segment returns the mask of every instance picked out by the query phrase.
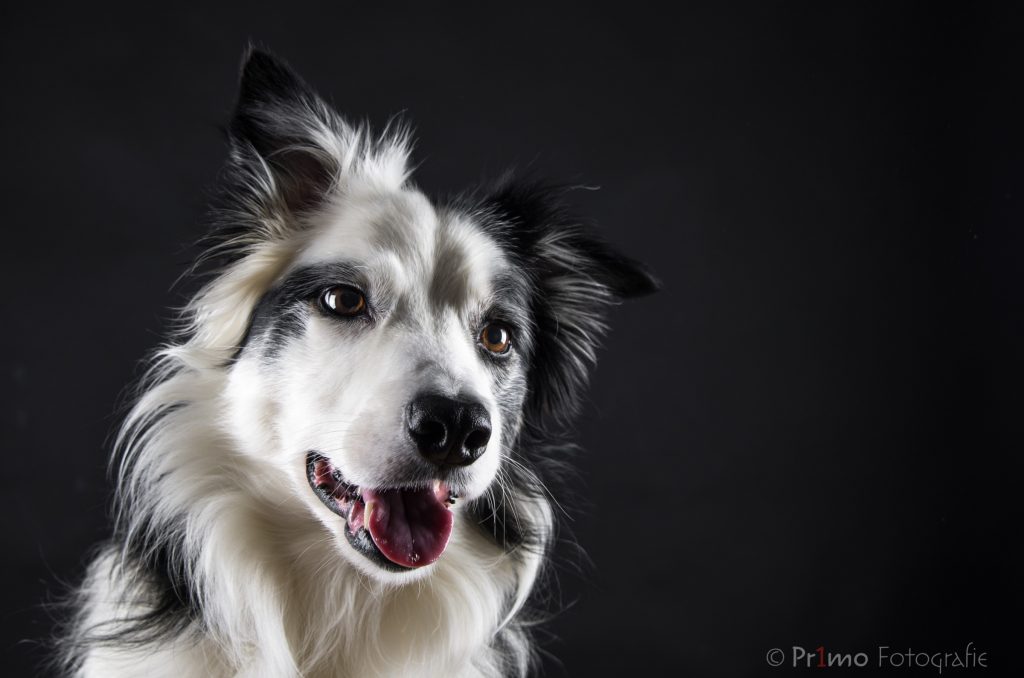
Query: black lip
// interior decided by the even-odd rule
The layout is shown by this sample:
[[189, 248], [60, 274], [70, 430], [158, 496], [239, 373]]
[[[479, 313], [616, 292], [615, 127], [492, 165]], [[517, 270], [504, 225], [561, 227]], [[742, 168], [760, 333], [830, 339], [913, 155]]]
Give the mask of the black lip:
[[354, 535], [348, 527], [348, 516], [341, 511], [333, 497], [323, 489], [317, 486], [315, 482], [315, 465], [318, 460], [328, 460], [325, 456], [311, 450], [306, 458], [307, 480], [315, 495], [334, 513], [342, 518], [346, 522], [343, 531], [348, 541], [356, 551], [383, 569], [394, 572], [408, 572], [414, 569], [397, 564], [386, 558], [373, 541], [365, 527], [361, 528]]

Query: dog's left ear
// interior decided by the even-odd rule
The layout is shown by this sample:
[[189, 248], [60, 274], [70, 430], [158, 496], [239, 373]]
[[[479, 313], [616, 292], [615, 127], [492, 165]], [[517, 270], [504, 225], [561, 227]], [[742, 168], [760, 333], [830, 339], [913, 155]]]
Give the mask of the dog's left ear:
[[294, 72], [282, 61], [267, 52], [250, 48], [243, 61], [237, 105], [229, 129], [232, 146], [232, 162], [246, 174], [272, 183], [272, 192], [264, 190], [263, 199], [269, 199], [293, 214], [312, 208], [323, 200], [341, 168], [346, 127], [342, 119]]
[[535, 282], [532, 309], [536, 331], [530, 358], [526, 407], [527, 419], [535, 426], [566, 425], [578, 409], [600, 341], [607, 328], [605, 321], [608, 309], [620, 300], [650, 294], [659, 289], [659, 283], [644, 266], [620, 253], [573, 217], [562, 201], [563, 190], [542, 185], [505, 182], [485, 200], [486, 209], [498, 219], [501, 238]]

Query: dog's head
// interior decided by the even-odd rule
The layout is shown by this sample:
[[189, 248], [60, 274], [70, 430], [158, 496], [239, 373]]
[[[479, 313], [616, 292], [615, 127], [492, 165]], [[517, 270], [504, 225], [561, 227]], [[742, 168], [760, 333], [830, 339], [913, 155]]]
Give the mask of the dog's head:
[[499, 475], [525, 463], [513, 456], [525, 433], [563, 425], [576, 408], [603, 324], [603, 311], [617, 299], [653, 291], [655, 283], [640, 267], [610, 249], [562, 211], [558, 191], [504, 182], [491, 190], [445, 203], [432, 202], [408, 182], [406, 134], [393, 132], [377, 139], [344, 121], [284, 65], [265, 53], [253, 52], [244, 65], [239, 102], [230, 129], [231, 149], [214, 253], [227, 258], [223, 273], [196, 304], [197, 327], [202, 331], [204, 314], [222, 319], [206, 326], [213, 344], [245, 335], [230, 367], [226, 399], [229, 430], [247, 456], [282, 472], [290, 481], [261, 488], [271, 503], [297, 496], [335, 536], [339, 550], [361, 570], [386, 581], [408, 580], [442, 556], [453, 530], [472, 529], [473, 518], [454, 520], [468, 506], [494, 500], [489, 489]]

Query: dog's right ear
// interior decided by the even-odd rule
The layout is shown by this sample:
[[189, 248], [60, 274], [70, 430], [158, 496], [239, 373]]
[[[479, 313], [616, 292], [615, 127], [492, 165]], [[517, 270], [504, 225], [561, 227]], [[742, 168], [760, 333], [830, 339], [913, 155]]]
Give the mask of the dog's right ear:
[[282, 61], [267, 52], [250, 48], [244, 57], [237, 105], [229, 128], [233, 163], [248, 176], [259, 181], [263, 190], [259, 197], [265, 209], [296, 214], [314, 207], [322, 201], [340, 172], [344, 150], [345, 122], [305, 82]]

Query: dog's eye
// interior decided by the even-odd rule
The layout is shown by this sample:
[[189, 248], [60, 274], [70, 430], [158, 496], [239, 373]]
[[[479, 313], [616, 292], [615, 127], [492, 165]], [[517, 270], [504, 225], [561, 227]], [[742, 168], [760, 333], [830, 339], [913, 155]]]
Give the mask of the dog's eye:
[[511, 348], [512, 337], [510, 329], [506, 325], [499, 323], [488, 323], [481, 331], [479, 339], [481, 344], [490, 352], [496, 354], [504, 354]]
[[321, 304], [324, 309], [334, 314], [345, 317], [354, 317], [363, 313], [366, 309], [366, 300], [364, 294], [358, 290], [347, 286], [337, 286], [328, 289], [321, 294]]

